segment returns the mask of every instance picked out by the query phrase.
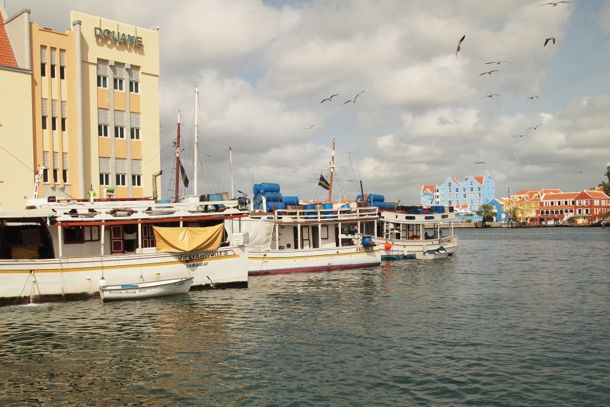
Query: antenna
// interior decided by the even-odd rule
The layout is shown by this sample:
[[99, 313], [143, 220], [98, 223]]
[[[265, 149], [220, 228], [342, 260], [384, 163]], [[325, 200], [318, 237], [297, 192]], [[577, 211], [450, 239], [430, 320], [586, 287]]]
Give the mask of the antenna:
[[197, 196], [198, 194], [198, 143], [199, 145], [198, 136], [198, 88], [195, 88], [195, 102], [194, 125], [194, 153], [193, 160], [194, 172], [193, 170], [194, 178], [194, 195]]
[[230, 194], [229, 199], [233, 199], [234, 195], [234, 185], [233, 168], [232, 153], [232, 149], [230, 145], [229, 147], [229, 163], [230, 169], [229, 167], [230, 173]]
[[329, 202], [332, 202], [333, 182], [334, 177], [335, 159], [335, 153], [336, 141], [333, 137], [332, 144], [332, 150], [330, 162], [329, 187], [329, 196], [328, 198]]
[[175, 182], [174, 201], [177, 202], [179, 201], [179, 189], [180, 167], [180, 126], [181, 114], [179, 109], [178, 111], [177, 124], [176, 147], [175, 156], [176, 154]]

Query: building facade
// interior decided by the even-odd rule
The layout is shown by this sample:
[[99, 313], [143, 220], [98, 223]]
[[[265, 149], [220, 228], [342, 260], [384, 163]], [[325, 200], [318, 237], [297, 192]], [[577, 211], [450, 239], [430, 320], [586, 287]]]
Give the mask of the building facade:
[[610, 199], [604, 192], [596, 190], [585, 190], [580, 192], [544, 194], [540, 200], [540, 206], [535, 218], [533, 219], [534, 223], [550, 225], [570, 223], [581, 224], [593, 224], [601, 220], [606, 213], [610, 211]]
[[[33, 129], [29, 149], [34, 173], [40, 171], [38, 197], [53, 196], [60, 198], [86, 198], [91, 190], [98, 197], [103, 197], [112, 190], [112, 196], [119, 198], [151, 196], [152, 192], [152, 177], [160, 168], [159, 71], [159, 32], [74, 11], [70, 12], [71, 29], [58, 32], [29, 21], [30, 11], [24, 10], [7, 24], [10, 40], [19, 50], [15, 60], [29, 64], [31, 70], [29, 120]], [[33, 185], [34, 178], [31, 173], [28, 185]]]
[[[23, 45], [25, 29], [24, 19], [9, 20], [0, 6], [0, 147], [0, 204], [0, 209], [24, 209], [25, 200], [32, 197], [34, 185], [33, 138], [32, 111], [32, 78], [31, 65], [26, 58]], [[10, 37], [17, 37], [21, 40], [12, 41]]]
[[421, 186], [420, 203], [424, 206], [428, 206], [432, 198], [432, 205], [440, 205], [458, 207], [468, 211], [476, 212], [481, 204], [486, 203], [495, 198], [495, 180], [488, 176], [467, 176], [461, 181], [454, 177], [449, 177], [442, 183], [438, 185], [431, 184]]

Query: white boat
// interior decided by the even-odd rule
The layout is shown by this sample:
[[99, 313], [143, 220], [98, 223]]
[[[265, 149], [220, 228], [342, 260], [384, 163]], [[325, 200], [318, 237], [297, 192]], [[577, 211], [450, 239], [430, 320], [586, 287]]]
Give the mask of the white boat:
[[[382, 252], [382, 260], [421, 259], [424, 252], [437, 250], [442, 247], [447, 253], [435, 258], [456, 255], [458, 247], [458, 240], [454, 233], [453, 224], [456, 218], [453, 208], [444, 208], [441, 212], [440, 207], [436, 207], [432, 210], [415, 210], [399, 206], [396, 210], [380, 209], [380, 222], [374, 231], [368, 231], [375, 236], [374, 240]], [[426, 255], [426, 259], [431, 257]]]
[[335, 208], [295, 209], [276, 210], [272, 213], [253, 213], [241, 220], [241, 230], [249, 235], [248, 253], [249, 275], [279, 274], [283, 273], [328, 271], [377, 266], [381, 263], [380, 251], [374, 247], [373, 239], [356, 231], [363, 229], [369, 222], [372, 226], [378, 219], [378, 208], [359, 208], [343, 204], [334, 204]]
[[221, 212], [210, 212], [207, 203], [194, 199], [181, 202], [160, 204], [151, 199], [88, 201], [71, 200], [59, 202], [50, 202], [41, 199], [29, 201], [29, 209], [18, 211], [0, 211], [0, 305], [33, 302], [57, 301], [95, 297], [99, 296], [99, 283], [103, 278], [108, 285], [130, 284], [135, 281], [152, 281], [193, 277], [192, 289], [231, 287], [248, 287], [248, 264], [245, 248], [247, 237], [240, 233], [235, 233], [239, 220], [248, 213], [237, 208], [237, 201], [224, 201], [225, 209]]
[[419, 253], [416, 253], [416, 259], [421, 260], [435, 260], [448, 257], [451, 255], [442, 245], [440, 248], [427, 250], [423, 252]]
[[157, 281], [141, 283], [124, 284], [114, 285], [100, 285], [100, 296], [103, 301], [118, 300], [141, 299], [173, 295], [180, 294], [184, 294], [188, 292], [193, 282], [193, 276], [186, 278], [181, 278]]

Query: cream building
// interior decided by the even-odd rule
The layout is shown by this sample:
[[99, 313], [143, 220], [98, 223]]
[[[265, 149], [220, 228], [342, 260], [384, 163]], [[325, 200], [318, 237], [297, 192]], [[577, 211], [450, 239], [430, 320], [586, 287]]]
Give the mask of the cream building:
[[[69, 30], [58, 32], [29, 21], [29, 9], [12, 18], [6, 29], [12, 42], [25, 50], [20, 58], [30, 64], [32, 73], [30, 119], [33, 124], [32, 168], [41, 171], [38, 193], [40, 197], [53, 196], [60, 198], [85, 198], [92, 189], [98, 198], [106, 196], [107, 191], [114, 190], [113, 196], [118, 198], [151, 196], [152, 192], [152, 174], [160, 170], [159, 75], [159, 32], [73, 11], [70, 15], [71, 26]], [[30, 174], [29, 189], [33, 189], [34, 178]]]
[[0, 7], [0, 88], [1, 92], [0, 103], [0, 209], [23, 209], [26, 198], [32, 198], [34, 183], [33, 140], [32, 113], [32, 78], [31, 67], [24, 51], [25, 45], [17, 41], [14, 46], [9, 38], [10, 33], [20, 34], [23, 41], [25, 31], [23, 21], [18, 20], [11, 25], [11, 20], [6, 19], [6, 15]]

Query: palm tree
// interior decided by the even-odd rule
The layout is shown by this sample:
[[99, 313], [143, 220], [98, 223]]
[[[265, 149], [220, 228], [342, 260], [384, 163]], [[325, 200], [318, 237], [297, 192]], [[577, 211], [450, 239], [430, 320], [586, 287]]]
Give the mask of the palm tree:
[[610, 182], [602, 182], [597, 186], [600, 187], [605, 194], [609, 196], [610, 196]]
[[494, 220], [495, 211], [494, 213], [495, 208], [493, 205], [489, 204], [482, 204], [477, 211], [477, 215], [481, 216], [482, 218], [482, 227], [485, 227], [487, 222], [490, 222]]
[[520, 222], [519, 221], [520, 215], [520, 211], [519, 207], [515, 206], [511, 206], [507, 211], [508, 220], [511, 224]]

